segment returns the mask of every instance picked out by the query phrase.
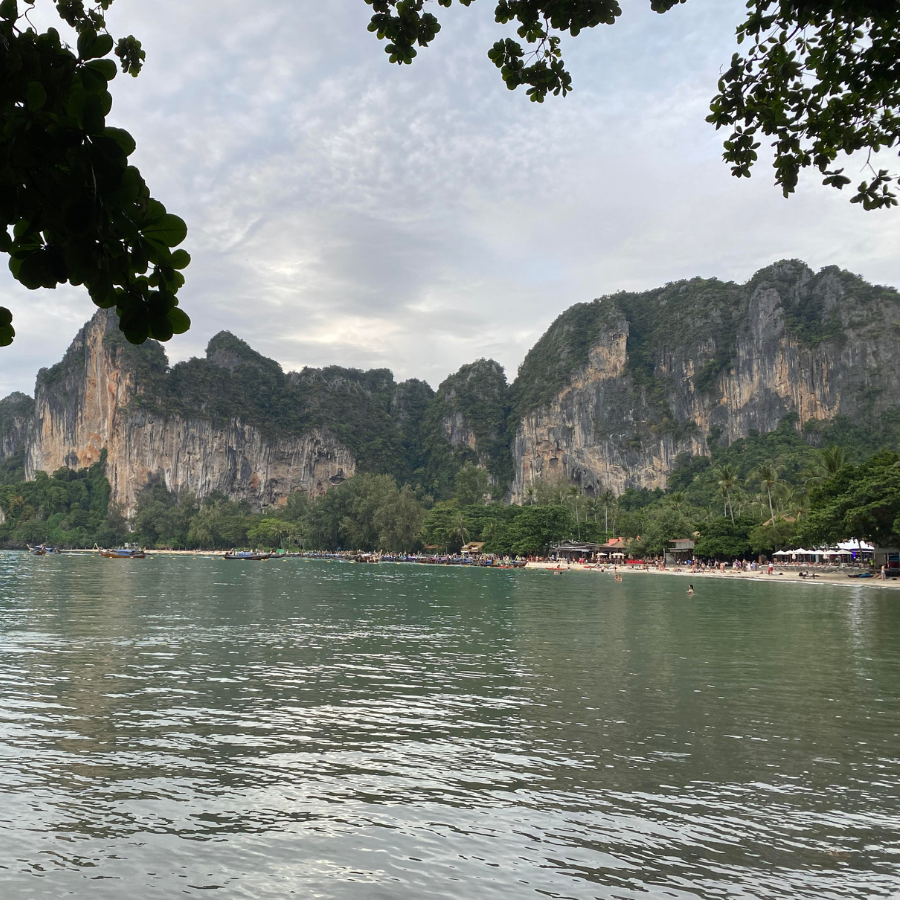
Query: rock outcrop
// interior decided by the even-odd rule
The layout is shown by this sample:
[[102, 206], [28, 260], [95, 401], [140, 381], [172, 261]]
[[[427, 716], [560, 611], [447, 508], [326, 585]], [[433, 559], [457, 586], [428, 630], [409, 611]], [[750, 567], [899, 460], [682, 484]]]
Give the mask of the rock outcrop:
[[15, 392], [0, 400], [0, 460], [4, 460], [24, 454], [33, 419], [34, 403], [33, 399], [20, 392]]
[[[744, 286], [697, 279], [639, 295], [619, 294], [564, 312], [525, 360], [514, 388], [519, 397], [513, 444], [515, 470], [511, 499], [521, 502], [534, 479], [565, 478], [591, 493], [608, 489], [618, 494], [628, 487], [663, 487], [679, 453], [707, 455], [709, 441], [729, 442], [756, 430], [768, 433], [789, 415], [800, 429], [806, 422], [844, 416], [856, 422], [875, 421], [900, 400], [900, 295], [892, 289], [876, 288], [834, 267], [815, 274], [800, 262], [784, 262], [763, 270]], [[559, 374], [559, 344], [576, 347], [569, 370]], [[580, 323], [576, 341], [572, 336], [574, 318]]]
[[[25, 444], [25, 470], [30, 479], [38, 469], [51, 472], [60, 467], [83, 468], [97, 462], [103, 449], [107, 450], [107, 473], [114, 500], [130, 512], [138, 495], [152, 477], [161, 479], [171, 491], [191, 490], [201, 499], [218, 490], [235, 500], [247, 500], [256, 509], [285, 502], [291, 492], [300, 489], [317, 495], [354, 474], [356, 462], [352, 453], [325, 428], [314, 428], [299, 436], [273, 436], [235, 416], [225, 421], [167, 411], [161, 403], [157, 388], [166, 377], [166, 358], [157, 344], [135, 349], [123, 341], [110, 314], [100, 312], [78, 333], [61, 364], [40, 373], [37, 381], [33, 418]], [[232, 374], [235, 360], [229, 356], [220, 376], [224, 382]]]
[[522, 502], [536, 481], [564, 479], [589, 493], [664, 486], [680, 455], [708, 455], [713, 444], [773, 430], [788, 416], [798, 429], [840, 417], [858, 428], [900, 417], [900, 294], [832, 267], [815, 274], [801, 262], [787, 261], [761, 270], [745, 285], [696, 278], [639, 294], [622, 293], [574, 306], [561, 315], [529, 353], [511, 387], [497, 362], [480, 359], [447, 378], [435, 393], [422, 381], [395, 382], [389, 369], [365, 371], [334, 366], [289, 373], [226, 331], [211, 339], [206, 356], [169, 367], [160, 344], [132, 347], [120, 335], [114, 315], [101, 311], [80, 331], [61, 363], [39, 373], [34, 400], [18, 393], [0, 401], [0, 461], [9, 473], [88, 467], [105, 451], [113, 498], [130, 512], [148, 481], [159, 479], [174, 491], [191, 490], [201, 499], [217, 491], [258, 509], [282, 503], [296, 489], [318, 495], [359, 471], [389, 473], [441, 500], [454, 494], [456, 474], [469, 462], [488, 470], [493, 495]]

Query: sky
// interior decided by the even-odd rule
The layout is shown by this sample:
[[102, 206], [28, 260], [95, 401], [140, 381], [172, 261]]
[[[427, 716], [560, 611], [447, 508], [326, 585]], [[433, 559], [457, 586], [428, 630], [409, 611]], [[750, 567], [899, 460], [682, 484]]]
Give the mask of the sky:
[[[191, 261], [179, 301], [194, 321], [190, 331], [164, 345], [171, 363], [202, 354], [212, 335], [228, 329], [289, 370], [324, 365], [391, 368], [398, 379], [423, 378], [434, 387], [462, 365], [482, 357], [497, 359], [512, 380], [527, 351], [568, 306], [621, 290], [643, 290], [695, 275], [742, 282], [779, 258], [801, 258], [815, 269], [837, 264], [875, 283], [900, 286], [900, 211], [866, 212], [810, 175], [787, 201], [775, 187], [765, 153], [750, 180], [733, 178], [721, 158], [723, 136], [704, 121], [721, 69], [730, 61], [744, 0], [691, 0], [662, 16], [650, 11], [649, 0], [623, 0], [620, 22], [564, 39], [563, 50], [576, 89], [568, 96], [531, 104], [523, 91], [509, 92], [486, 54], [491, 45], [511, 32], [493, 21], [491, 0], [443, 9], [431, 4], [445, 27], [410, 67], [390, 65], [382, 43], [366, 30], [372, 9], [362, 0], [187, 0], [117, 0], [108, 17], [113, 35], [137, 35], [148, 55], [137, 80], [121, 75], [112, 83], [114, 105], [107, 122], [130, 130], [139, 146], [133, 158], [159, 201], [188, 221]], [[12, 309], [17, 335], [14, 346], [0, 350], [0, 396], [17, 389], [31, 394], [37, 369], [58, 362], [77, 330], [96, 311], [83, 288], [26, 291], [1, 266], [0, 303]], [[861, 167], [853, 160], [846, 171], [854, 180]]]

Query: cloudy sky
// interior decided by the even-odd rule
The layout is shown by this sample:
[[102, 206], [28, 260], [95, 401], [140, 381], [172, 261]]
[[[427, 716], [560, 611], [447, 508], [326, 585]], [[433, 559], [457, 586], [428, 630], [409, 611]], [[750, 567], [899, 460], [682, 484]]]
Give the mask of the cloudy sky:
[[[186, 247], [193, 256], [181, 302], [194, 321], [191, 331], [166, 345], [171, 362], [201, 354], [210, 336], [227, 328], [288, 369], [331, 364], [391, 368], [399, 378], [422, 377], [434, 386], [465, 362], [493, 356], [513, 378], [527, 350], [561, 311], [573, 304], [622, 289], [642, 289], [697, 275], [742, 281], [777, 258], [802, 258], [815, 268], [836, 264], [877, 283], [899, 285], [900, 212], [865, 212], [809, 177], [792, 200], [781, 198], [764, 163], [750, 181], [733, 179], [721, 159], [720, 137], [704, 121], [720, 68], [730, 57], [744, 0], [692, 0], [661, 17], [650, 11], [648, 0], [624, 0], [620, 22], [566, 41], [563, 49], [577, 88], [570, 96], [532, 105], [522, 91], [508, 92], [485, 52], [506, 31], [493, 22], [491, 0], [439, 10], [445, 29], [411, 67], [389, 66], [382, 44], [366, 31], [370, 10], [363, 0], [261, 0], [253, 4], [227, 0], [118, 0], [110, 15], [112, 32], [140, 37], [148, 62], [139, 79], [116, 78], [111, 123], [130, 129], [139, 146], [134, 158], [157, 197], [190, 224]], [[94, 308], [82, 289], [27, 292], [1, 267], [0, 302], [14, 311], [18, 337], [2, 354], [0, 393], [32, 389], [37, 368], [55, 363]]]

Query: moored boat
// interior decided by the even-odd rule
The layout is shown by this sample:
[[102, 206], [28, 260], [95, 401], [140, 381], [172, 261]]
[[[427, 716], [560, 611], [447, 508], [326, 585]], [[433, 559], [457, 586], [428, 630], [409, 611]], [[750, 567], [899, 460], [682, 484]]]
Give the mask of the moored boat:
[[32, 555], [41, 556], [52, 554], [60, 554], [61, 552], [58, 548], [52, 547], [48, 547], [43, 544], [35, 547], [25, 544]]
[[101, 557], [113, 559], [144, 559], [146, 555], [143, 549], [118, 548], [104, 549], [96, 547]]
[[225, 553], [223, 558], [227, 560], [235, 560], [258, 561], [267, 560], [273, 555], [266, 553], [259, 553], [248, 551], [233, 551]]

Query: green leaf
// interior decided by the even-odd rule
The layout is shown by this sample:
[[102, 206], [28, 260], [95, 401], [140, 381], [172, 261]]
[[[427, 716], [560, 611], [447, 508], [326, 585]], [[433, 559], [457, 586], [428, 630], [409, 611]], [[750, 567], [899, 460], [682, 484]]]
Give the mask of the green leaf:
[[106, 56], [113, 49], [114, 43], [113, 38], [107, 34], [97, 35], [93, 32], [88, 30], [80, 34], [77, 42], [79, 55], [80, 59], [95, 59]]
[[79, 55], [82, 59], [89, 59], [88, 53], [93, 42], [97, 37], [96, 32], [90, 29], [86, 29], [79, 34], [77, 41], [77, 48]]
[[7, 21], [15, 21], [18, 17], [18, 12], [16, 0], [4, 0], [0, 5], [0, 18], [1, 18]]
[[12, 321], [12, 314], [10, 310], [4, 307], [0, 307], [0, 327], [5, 327], [10, 325]]
[[84, 101], [82, 111], [82, 121], [84, 130], [89, 134], [101, 134], [105, 126], [105, 115], [101, 98], [98, 94], [92, 93], [87, 93], [84, 97]]
[[112, 80], [117, 74], [117, 67], [115, 62], [110, 59], [96, 59], [85, 64], [84, 68], [89, 69], [103, 77], [107, 82]]
[[127, 340], [133, 344], [141, 344], [145, 342], [149, 336], [149, 327], [146, 320], [131, 320], [127, 326], [124, 322], [120, 322], [120, 329], [124, 334]]
[[15, 335], [15, 331], [12, 325], [8, 325], [0, 327], [0, 347], [9, 346], [13, 341]]
[[103, 135], [110, 138], [116, 142], [125, 154], [126, 157], [131, 155], [136, 148], [136, 143], [133, 137], [126, 130], [115, 127], [106, 127], [103, 132]]
[[167, 214], [145, 225], [141, 233], [146, 237], [158, 241], [169, 247], [177, 246], [184, 240], [187, 234], [187, 226], [181, 218], [173, 214]]
[[172, 327], [173, 334], [182, 334], [188, 331], [190, 327], [190, 318], [184, 311], [176, 307], [167, 312], [167, 317]]
[[41, 82], [33, 81], [28, 84], [26, 91], [26, 104], [29, 110], [36, 111], [40, 109], [46, 104], [47, 98], [47, 94], [45, 89]]
[[190, 264], [191, 260], [190, 254], [185, 249], [178, 249], [172, 253], [170, 264], [173, 269], [181, 270], [185, 268]]
[[154, 317], [150, 323], [150, 334], [154, 339], [164, 342], [169, 340], [173, 336], [174, 332], [170, 321], [166, 315], [162, 317]]

